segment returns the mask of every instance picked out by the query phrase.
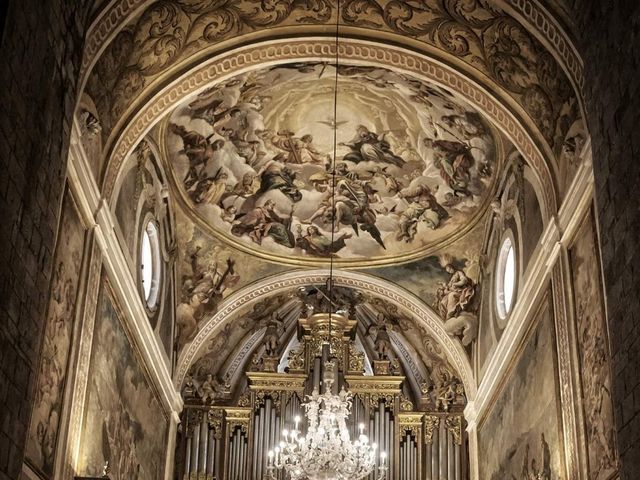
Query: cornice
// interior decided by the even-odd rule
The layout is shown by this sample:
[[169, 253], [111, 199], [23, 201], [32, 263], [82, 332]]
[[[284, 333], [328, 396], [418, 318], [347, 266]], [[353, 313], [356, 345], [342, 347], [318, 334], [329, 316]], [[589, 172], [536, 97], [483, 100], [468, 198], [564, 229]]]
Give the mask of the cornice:
[[126, 326], [132, 334], [153, 382], [160, 393], [160, 400], [167, 412], [175, 416], [182, 408], [182, 400], [180, 394], [173, 387], [168, 359], [155, 337], [124, 254], [114, 231], [115, 219], [105, 199], [100, 196], [98, 188], [92, 175], [86, 155], [79, 140], [81, 133], [76, 121], [72, 133], [71, 152], [69, 162], [69, 177], [78, 201], [80, 210], [85, 222], [89, 225], [93, 225], [93, 229], [111, 285], [123, 310]]

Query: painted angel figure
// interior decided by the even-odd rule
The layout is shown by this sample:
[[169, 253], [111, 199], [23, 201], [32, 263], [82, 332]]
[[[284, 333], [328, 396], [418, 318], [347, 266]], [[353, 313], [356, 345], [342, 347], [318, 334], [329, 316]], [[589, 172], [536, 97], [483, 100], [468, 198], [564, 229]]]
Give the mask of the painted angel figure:
[[470, 278], [466, 274], [463, 270], [456, 268], [453, 264], [453, 258], [448, 255], [444, 255], [441, 259], [441, 264], [447, 273], [452, 275], [447, 283], [440, 282], [440, 286], [437, 291], [437, 305], [439, 313], [445, 321], [453, 317], [457, 316], [461, 313], [467, 311], [475, 294], [475, 282]]

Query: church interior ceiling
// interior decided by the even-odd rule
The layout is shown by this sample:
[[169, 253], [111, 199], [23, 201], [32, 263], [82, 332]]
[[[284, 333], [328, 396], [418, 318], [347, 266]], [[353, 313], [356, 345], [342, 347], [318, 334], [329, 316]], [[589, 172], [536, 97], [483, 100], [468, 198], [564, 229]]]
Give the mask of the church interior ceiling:
[[[283, 263], [314, 264], [332, 255], [341, 265], [386, 264], [424, 256], [425, 252], [459, 237], [477, 222], [491, 198], [493, 183], [506, 145], [482, 115], [442, 88], [381, 68], [341, 65], [338, 72], [338, 119], [332, 123], [335, 67], [324, 63], [303, 63], [266, 68], [240, 75], [212, 87], [172, 112], [164, 132], [167, 157], [177, 188], [188, 206], [214, 235], [239, 248]], [[337, 138], [335, 230], [331, 232], [332, 159], [334, 126]], [[266, 230], [255, 227], [266, 218], [272, 225]]]
[[[351, 32], [374, 38], [383, 34], [391, 34], [399, 41], [414, 41], [441, 56], [452, 59], [474, 75], [479, 74], [488, 78], [512, 97], [538, 129], [541, 141], [558, 156], [562, 153], [568, 132], [581, 115], [569, 81], [556, 61], [536, 38], [492, 1], [482, 0], [463, 2], [448, 0], [426, 3], [404, 2], [392, 0], [346, 0], [340, 3], [339, 20], [347, 36]], [[88, 83], [88, 90], [95, 101], [104, 127], [102, 134], [107, 139], [128, 115], [128, 110], [146, 97], [152, 86], [158, 86], [177, 69], [183, 69], [206, 58], [224, 42], [251, 33], [264, 37], [274, 34], [296, 35], [296, 31], [303, 30], [305, 35], [322, 32], [322, 26], [336, 24], [335, 3], [331, 1], [281, 0], [268, 5], [254, 1], [204, 3], [187, 0], [176, 0], [169, 2], [154, 2], [134, 18], [117, 36], [96, 64]]]
[[[523, 206], [518, 213], [518, 232], [541, 231], [546, 210], [574, 176], [585, 133], [570, 79], [540, 41], [491, 0], [461, 2], [446, 0], [419, 3], [388, 0], [344, 0], [336, 13], [335, 2], [299, 0], [267, 3], [247, 0], [215, 3], [178, 0], [151, 3], [137, 12], [98, 58], [86, 84], [90, 103], [83, 125], [92, 132], [94, 147], [106, 159], [117, 150], [118, 161], [97, 163], [106, 195], [137, 189], [136, 168], [122, 169], [119, 139], [145, 133], [167, 182], [156, 185], [158, 199], [168, 190], [175, 222], [175, 245], [168, 245], [166, 257], [175, 263], [176, 358], [197, 338], [204, 325], [238, 293], [268, 278], [302, 269], [330, 267], [362, 271], [395, 285], [433, 312], [471, 360], [484, 298], [494, 293], [485, 271], [491, 263], [487, 256], [505, 227], [495, 234], [497, 220], [504, 221], [512, 201], [535, 210], [536, 225], [529, 228]], [[229, 68], [217, 79], [179, 92], [168, 110], [159, 107], [151, 114], [141, 109], [165, 88], [190, 75], [233, 42], [260, 42], [274, 38], [327, 38], [337, 19], [344, 38], [385, 39], [422, 51], [483, 88], [468, 96], [464, 86], [449, 87], [421, 72], [354, 56], [337, 64], [326, 58], [269, 58], [245, 68]], [[208, 333], [208, 350], [197, 362], [216, 355], [215, 374], [221, 382], [236, 353], [259, 341], [263, 322], [246, 309]], [[528, 191], [508, 198], [500, 193], [512, 161], [523, 143], [540, 152], [528, 175]], [[416, 319], [392, 326], [407, 351], [429, 351], [424, 342], [436, 342]], [[491, 102], [501, 102], [530, 137], [514, 134], [491, 108]], [[357, 313], [365, 331], [380, 310], [369, 304]], [[285, 294], [262, 299], [289, 305]], [[142, 111], [146, 124], [127, 126]], [[474, 95], [495, 95], [488, 103], [476, 102]], [[118, 207], [120, 218], [127, 216], [127, 199]], [[335, 177], [335, 207], [330, 196]], [[362, 333], [361, 344], [366, 349], [368, 335]], [[332, 108], [337, 84], [337, 110]], [[138, 146], [128, 158], [141, 154]]]

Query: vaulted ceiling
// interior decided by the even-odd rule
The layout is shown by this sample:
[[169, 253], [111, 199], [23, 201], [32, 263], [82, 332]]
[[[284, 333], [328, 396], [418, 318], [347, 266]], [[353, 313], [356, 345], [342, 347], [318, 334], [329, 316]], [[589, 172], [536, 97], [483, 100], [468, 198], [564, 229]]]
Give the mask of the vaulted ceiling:
[[[585, 135], [574, 87], [580, 80], [580, 66], [540, 10], [523, 10], [514, 3], [485, 0], [414, 2], [387, 0], [344, 0], [339, 5], [329, 0], [222, 1], [170, 0], [113, 5], [90, 35], [84, 108], [101, 122], [94, 169], [120, 223], [126, 223], [127, 208], [141, 174], [141, 140], [152, 157], [158, 179], [155, 199], [170, 198], [176, 247], [176, 318], [179, 325], [177, 384], [189, 369], [225, 344], [223, 359], [232, 359], [261, 327], [261, 318], [247, 324], [257, 301], [282, 303], [285, 289], [322, 284], [331, 258], [347, 286], [371, 299], [387, 295], [409, 324], [391, 323], [409, 349], [426, 351], [423, 342], [433, 342], [469, 387], [473, 344], [463, 327], [449, 328], [450, 320], [468, 314], [466, 326], [477, 331], [491, 232], [509, 201], [520, 201], [519, 222], [526, 225], [523, 193], [518, 197], [508, 177], [519, 171], [532, 192], [535, 223], [556, 209], [576, 168], [571, 159]], [[464, 304], [450, 305], [442, 288], [458, 274], [467, 279]], [[334, 170], [336, 183], [335, 232], [331, 228], [330, 193]], [[363, 325], [381, 309], [368, 306], [369, 316], [358, 313]], [[90, 48], [106, 38], [112, 38], [105, 51]], [[336, 22], [340, 33], [336, 66]], [[532, 19], [548, 26], [545, 34]]]

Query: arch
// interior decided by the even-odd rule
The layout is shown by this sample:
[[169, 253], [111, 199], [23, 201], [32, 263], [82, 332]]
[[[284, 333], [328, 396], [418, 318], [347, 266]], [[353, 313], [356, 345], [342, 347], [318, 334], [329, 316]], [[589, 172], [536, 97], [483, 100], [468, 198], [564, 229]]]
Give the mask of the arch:
[[[413, 294], [389, 281], [368, 274], [340, 270], [332, 272], [335, 285], [355, 288], [379, 297], [383, 297], [398, 307], [403, 311], [412, 315], [442, 347], [447, 358], [459, 374], [469, 401], [474, 401], [477, 389], [471, 365], [466, 353], [459, 340], [453, 338], [446, 333], [442, 319], [418, 298]], [[292, 288], [313, 284], [325, 284], [330, 270], [324, 269], [302, 271], [298, 270], [267, 277], [244, 287], [235, 292], [222, 302], [217, 312], [202, 324], [195, 338], [185, 346], [179, 357], [174, 375], [174, 386], [179, 389], [191, 365], [197, 358], [205, 344], [218, 330], [226, 322], [241, 308], [249, 307], [266, 295], [273, 295]]]
[[[153, 96], [147, 104], [136, 113], [114, 143], [102, 188], [105, 196], [112, 202], [114, 188], [121, 165], [138, 143], [164, 115], [190, 97], [195, 96], [212, 83], [261, 66], [276, 65], [294, 61], [332, 61], [335, 57], [335, 41], [324, 38], [307, 38], [298, 40], [282, 40], [243, 47], [208, 60], [173, 81]], [[493, 91], [479, 85], [451, 67], [424, 55], [398, 47], [363, 40], [343, 39], [339, 47], [341, 58], [351, 63], [389, 67], [439, 85], [456, 93], [491, 120], [514, 144], [537, 175], [544, 192], [544, 212], [557, 212], [557, 198], [553, 167], [549, 167], [546, 159], [550, 158], [549, 152], [543, 153], [531, 133], [531, 128], [525, 128], [511, 109], [503, 106], [514, 102], [494, 96]]]

